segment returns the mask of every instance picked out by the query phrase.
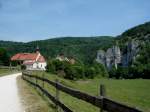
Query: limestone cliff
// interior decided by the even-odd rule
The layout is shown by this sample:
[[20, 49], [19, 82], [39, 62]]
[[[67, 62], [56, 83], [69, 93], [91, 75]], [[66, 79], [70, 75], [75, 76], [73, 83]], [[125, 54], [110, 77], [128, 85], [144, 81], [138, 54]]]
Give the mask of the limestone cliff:
[[96, 61], [104, 65], [109, 69], [111, 69], [113, 65], [117, 68], [117, 65], [121, 63], [121, 55], [120, 48], [116, 45], [117, 46], [113, 46], [112, 48], [107, 49], [107, 51], [106, 52], [102, 50], [99, 50], [97, 53], [97, 57]]
[[121, 51], [119, 45], [116, 45], [110, 48], [105, 51], [101, 50], [98, 50], [97, 55], [96, 61], [104, 65], [110, 70], [113, 67], [111, 66], [115, 66], [116, 70], [118, 65], [125, 66], [127, 66], [131, 64], [135, 59], [138, 53], [139, 49], [139, 45], [140, 45], [138, 40], [132, 40], [127, 42], [126, 42], [124, 47]]

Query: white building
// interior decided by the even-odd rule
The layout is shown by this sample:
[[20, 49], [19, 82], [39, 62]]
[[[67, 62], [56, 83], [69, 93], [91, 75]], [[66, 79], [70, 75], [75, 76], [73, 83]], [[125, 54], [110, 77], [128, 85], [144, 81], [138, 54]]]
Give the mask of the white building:
[[23, 65], [25, 65], [27, 70], [46, 70], [46, 64], [47, 66], [45, 59], [40, 53], [38, 50], [39, 49], [37, 49], [36, 53], [19, 53], [15, 55], [11, 58], [11, 61], [16, 61]]

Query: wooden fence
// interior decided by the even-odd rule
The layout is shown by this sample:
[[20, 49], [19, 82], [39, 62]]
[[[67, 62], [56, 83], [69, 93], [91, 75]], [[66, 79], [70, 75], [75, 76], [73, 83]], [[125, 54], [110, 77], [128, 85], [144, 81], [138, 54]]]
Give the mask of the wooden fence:
[[[101, 109], [100, 110], [101, 112], [105, 111], [112, 112], [142, 112], [142, 111], [135, 108], [130, 107], [117, 102], [107, 98], [106, 96], [105, 98], [105, 89], [104, 85], [101, 85], [100, 88], [100, 97], [94, 96], [88, 94], [75, 89], [70, 88], [63, 85], [56, 80], [55, 82], [53, 81], [48, 80], [48, 79], [33, 75], [29, 74], [31, 73], [23, 72], [22, 77], [25, 80], [42, 91], [42, 93], [46, 95], [49, 99], [55, 103], [57, 108], [59, 107], [65, 112], [74, 112], [70, 109], [64, 104], [60, 101], [59, 100], [59, 91], [61, 91], [70, 95], [74, 97], [89, 103]], [[37, 80], [40, 80], [46, 83], [55, 87], [56, 89], [56, 95], [55, 97], [50, 94], [50, 93], [37, 83]], [[35, 83], [31, 81], [27, 78], [26, 77], [32, 78], [36, 79], [36, 83]]]
[[17, 67], [7, 66], [0, 66], [0, 69], [19, 69]]

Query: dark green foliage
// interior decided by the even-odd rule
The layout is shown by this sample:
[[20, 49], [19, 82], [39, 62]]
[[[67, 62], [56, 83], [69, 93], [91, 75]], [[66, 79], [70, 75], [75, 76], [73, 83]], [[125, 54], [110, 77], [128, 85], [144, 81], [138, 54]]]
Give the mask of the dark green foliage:
[[114, 66], [109, 72], [109, 77], [112, 78], [113, 78], [113, 77], [118, 79], [121, 78], [129, 79], [132, 78], [143, 78], [150, 79], [150, 42], [144, 42], [146, 43], [142, 46], [138, 56], [137, 57], [133, 63], [133, 64], [128, 67], [123, 67], [119, 66], [118, 69], [114, 69], [116, 68]]
[[75, 77], [76, 79], [85, 78], [85, 72], [84, 74], [85, 70], [84, 72], [84, 67], [80, 65], [81, 66], [77, 65], [79, 66], [73, 65], [75, 66], [72, 66], [75, 71]]
[[35, 52], [36, 46], [38, 45], [40, 49], [41, 54], [45, 56], [48, 60], [49, 57], [52, 58], [56, 57], [58, 54], [62, 53], [69, 57], [70, 56], [74, 57], [74, 58], [83, 62], [83, 63], [90, 64], [92, 63], [96, 56], [97, 50], [101, 48], [101, 49], [105, 49], [104, 50], [113, 45], [114, 39], [115, 38], [103, 36], [105, 37], [69, 37], [51, 39], [36, 41], [25, 43], [18, 42], [0, 41], [0, 47], [6, 48], [8, 51], [10, 56], [11, 56], [19, 52]]
[[47, 72], [55, 73], [56, 69], [56, 68], [52, 61], [50, 59], [49, 61], [48, 59], [46, 68]]
[[69, 62], [65, 61], [60, 61], [56, 59], [52, 59], [48, 61], [47, 68], [47, 72], [54, 73], [54, 74], [58, 74], [59, 76], [63, 76], [65, 78], [73, 80], [79, 79], [92, 78], [97, 77], [95, 76], [100, 76], [102, 77], [107, 76], [107, 73], [105, 69], [101, 64], [95, 63], [91, 65], [87, 65], [89, 66], [83, 64], [83, 63], [70, 64]]
[[10, 61], [9, 58], [7, 51], [3, 48], [0, 48], [0, 65], [7, 66], [9, 66]]
[[[140, 52], [138, 57], [137, 57], [135, 62], [133, 63], [134, 67], [133, 69], [135, 69], [132, 71], [136, 72], [136, 73], [138, 76], [136, 77], [149, 78], [150, 80], [150, 42], [146, 42], [145, 45], [143, 45]], [[134, 73], [132, 73], [131, 71], [131, 73], [135, 75], [136, 74]]]
[[122, 36], [126, 36], [135, 37], [136, 35], [136, 37], [150, 33], [150, 22], [148, 22], [143, 24], [142, 24], [128, 30], [122, 34]]
[[117, 78], [116, 74], [117, 70], [114, 65], [110, 71], [109, 69], [109, 78]]
[[65, 78], [72, 80], [74, 80], [76, 77], [76, 72], [74, 68], [72, 67], [74, 66], [67, 66], [64, 70], [65, 74], [66, 72]]
[[19, 65], [19, 62], [15, 61], [11, 61], [11, 66], [15, 66]]
[[95, 69], [96, 74], [101, 76], [106, 77], [108, 76], [108, 73], [105, 67], [106, 66], [104, 66], [101, 64], [95, 61], [94, 61], [92, 65]]
[[127, 79], [132, 78], [134, 77], [130, 76], [128, 67], [126, 67], [118, 66], [117, 70], [113, 65], [113, 67], [109, 72], [109, 76], [110, 78], [123, 79], [121, 78]]
[[85, 77], [90, 78], [94, 79], [93, 78], [95, 77], [96, 73], [96, 71], [94, 67], [86, 67], [85, 70]]
[[128, 30], [121, 35], [116, 38], [116, 40], [118, 43], [124, 55], [125, 53], [126, 55], [127, 51], [126, 43], [131, 41], [132, 40], [138, 40], [140, 45], [139, 47], [139, 51], [137, 56], [135, 60], [127, 67], [119, 67], [118, 70], [116, 70], [112, 69], [110, 72], [110, 77], [115, 75], [116, 78], [116, 75], [118, 79], [118, 77], [129, 78], [148, 78], [150, 79], [150, 47], [150, 22], [147, 22], [147, 23], [140, 25], [139, 25]]
[[116, 77], [119, 78], [123, 78], [128, 79], [129, 78], [128, 67], [123, 67], [119, 66], [116, 72]]
[[26, 66], [25, 65], [21, 65], [21, 70], [26, 70]]

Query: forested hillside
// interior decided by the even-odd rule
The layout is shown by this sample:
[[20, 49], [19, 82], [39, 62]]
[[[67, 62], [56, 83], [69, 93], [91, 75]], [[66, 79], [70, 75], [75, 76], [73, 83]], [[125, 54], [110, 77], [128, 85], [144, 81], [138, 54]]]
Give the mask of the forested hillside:
[[[126, 31], [121, 35], [116, 38], [116, 39], [118, 42], [122, 52], [122, 55], [127, 57], [130, 63], [129, 64], [125, 69], [122, 68], [116, 72], [120, 72], [120, 74], [125, 74], [125, 77], [133, 77], [140, 78], [138, 77], [146, 78], [150, 78], [150, 44], [150, 22], [148, 22], [141, 25], [139, 25], [130, 29]], [[130, 60], [131, 58], [131, 62]]]
[[[47, 59], [55, 58], [58, 54], [63, 53], [64, 55], [73, 57], [78, 61], [85, 63], [87, 65], [89, 65], [95, 60], [96, 56], [97, 50], [101, 49], [105, 51], [106, 50], [111, 47], [117, 43], [121, 51], [121, 64], [122, 64], [121, 68], [119, 67], [117, 71], [112, 71], [113, 75], [118, 75], [117, 77], [121, 75], [125, 75], [122, 77], [135, 77], [132, 75], [136, 75], [136, 77], [142, 77], [147, 78], [149, 77], [150, 69], [150, 39], [150, 22], [141, 25], [139, 25], [128, 30], [123, 33], [115, 38], [113, 37], [104, 36], [90, 37], [69, 37], [55, 38], [51, 39], [34, 41], [25, 43], [21, 42], [1, 41], [0, 42], [1, 54], [5, 54], [5, 55], [7, 59], [16, 53], [21, 52], [35, 52], [35, 50], [38, 44], [40, 51]], [[0, 63], [4, 63], [3, 58], [5, 58], [1, 56], [2, 61], [1, 59]], [[8, 52], [6, 53], [2, 52], [4, 51]]]
[[58, 54], [62, 53], [68, 56], [74, 57], [74, 58], [87, 64], [89, 64], [95, 59], [96, 55], [96, 51], [100, 48], [105, 50], [106, 49], [113, 45], [114, 41], [114, 38], [112, 37], [101, 36], [99, 37], [68, 37], [58, 38], [43, 40], [34, 41], [26, 43], [19, 42], [1, 41], [0, 42], [0, 47], [5, 48], [8, 52], [9, 56], [11, 56], [19, 52], [35, 52], [35, 50], [38, 44], [40, 51], [47, 59], [56, 57]]

